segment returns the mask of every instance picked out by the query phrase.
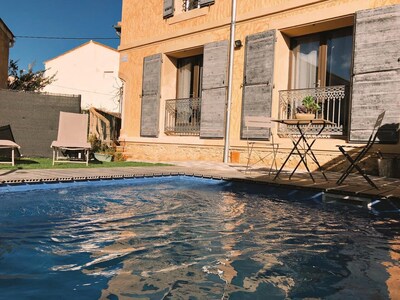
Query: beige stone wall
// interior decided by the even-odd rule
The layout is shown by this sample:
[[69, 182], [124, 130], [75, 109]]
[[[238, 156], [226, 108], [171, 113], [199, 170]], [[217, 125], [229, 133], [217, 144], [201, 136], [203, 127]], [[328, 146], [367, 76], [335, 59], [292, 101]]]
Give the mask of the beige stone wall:
[[9, 39], [6, 33], [0, 28], [0, 88], [7, 88], [8, 68], [9, 48]]
[[203, 146], [179, 144], [167, 144], [161, 143], [157, 144], [143, 143], [122, 143], [119, 150], [123, 151], [123, 153], [127, 153], [126, 157], [128, 160], [141, 161], [162, 161], [166, 162], [171, 161], [188, 161], [192, 160], [205, 161], [213, 161], [217, 162], [220, 161], [223, 154], [223, 148], [220, 146]]
[[[127, 145], [124, 150], [125, 154], [134, 159], [165, 160], [200, 159], [222, 161], [223, 140], [212, 140], [195, 137], [173, 137], [163, 135], [165, 99], [176, 98], [176, 65], [172, 56], [178, 51], [200, 48], [207, 43], [215, 41], [228, 40], [231, 8], [231, 0], [216, 0], [213, 6], [182, 13], [176, 12], [173, 18], [162, 20], [162, 1], [156, 0], [143, 1], [123, 0], [122, 33], [120, 49], [120, 76], [126, 83], [123, 110], [123, 122], [120, 139]], [[279, 97], [278, 91], [288, 89], [289, 67], [289, 36], [310, 33], [314, 30], [330, 29], [340, 26], [352, 25], [354, 13], [359, 10], [400, 3], [400, 0], [285, 0], [259, 0], [255, 1], [237, 0], [237, 11], [236, 38], [244, 42], [247, 35], [273, 29], [277, 29], [277, 41], [275, 47], [275, 59], [272, 116], [277, 118]], [[140, 112], [143, 58], [156, 53], [163, 53], [160, 119], [160, 136], [156, 139], [140, 137]], [[246, 141], [240, 139], [244, 53], [244, 47], [234, 51], [234, 62], [230, 135], [230, 148], [235, 149], [245, 149]], [[322, 159], [327, 161], [340, 156], [335, 145], [346, 142], [342, 139], [320, 139], [315, 146], [323, 155]], [[291, 148], [293, 143], [287, 138], [277, 138], [283, 157]], [[398, 145], [383, 145], [380, 150], [396, 154], [400, 151]], [[144, 151], [144, 145], [150, 149], [159, 149], [152, 152]], [[199, 149], [208, 156], [199, 156]]]
[[[211, 145], [202, 145], [174, 144], [166, 143], [144, 143], [138, 142], [136, 143], [122, 142], [118, 150], [124, 154], [126, 159], [132, 161], [146, 161], [159, 162], [182, 161], [202, 161], [221, 162], [223, 155], [223, 146]], [[336, 152], [318, 149], [313, 152], [318, 158], [320, 164], [325, 170], [336, 171], [341, 171], [348, 163], [343, 156], [338, 156]], [[273, 158], [272, 152], [257, 146], [250, 159], [250, 165], [259, 168], [268, 168], [272, 166], [274, 171]], [[248, 158], [248, 149], [245, 147], [231, 147], [229, 154], [229, 162], [243, 166], [244, 169], [247, 164]], [[377, 174], [378, 170], [377, 159], [367, 159], [371, 156], [374, 157], [373, 152], [371, 155], [366, 157], [361, 164], [362, 168], [367, 170], [371, 174]], [[287, 158], [288, 153], [288, 149], [278, 149], [276, 159], [276, 166], [279, 168]], [[285, 168], [291, 169], [295, 167], [299, 160], [297, 155], [293, 155], [289, 160]], [[317, 170], [318, 166], [309, 159], [308, 165], [311, 171]], [[305, 171], [304, 167], [301, 163], [299, 170]], [[259, 157], [263, 157], [263, 161], [259, 161]]]

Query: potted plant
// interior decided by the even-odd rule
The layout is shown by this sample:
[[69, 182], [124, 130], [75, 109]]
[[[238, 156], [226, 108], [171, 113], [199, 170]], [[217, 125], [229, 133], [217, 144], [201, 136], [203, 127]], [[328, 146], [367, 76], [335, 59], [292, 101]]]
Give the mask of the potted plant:
[[103, 162], [111, 162], [115, 153], [115, 148], [105, 143], [98, 139], [95, 135], [90, 135], [89, 140], [91, 144], [93, 155], [96, 160]]
[[319, 104], [315, 101], [314, 97], [313, 97], [309, 95], [309, 96], [304, 97], [302, 101], [302, 105], [301, 105], [296, 108], [296, 119], [305, 119], [309, 120], [310, 119], [314, 119], [316, 114], [321, 108]]

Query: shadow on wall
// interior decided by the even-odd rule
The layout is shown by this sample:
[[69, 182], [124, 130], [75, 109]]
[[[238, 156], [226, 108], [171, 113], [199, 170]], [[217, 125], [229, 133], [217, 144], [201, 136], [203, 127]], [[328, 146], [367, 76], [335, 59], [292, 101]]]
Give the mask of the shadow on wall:
[[377, 132], [377, 138], [381, 143], [396, 144], [398, 143], [399, 139], [399, 123], [393, 123], [389, 124], [385, 124], [380, 127]]

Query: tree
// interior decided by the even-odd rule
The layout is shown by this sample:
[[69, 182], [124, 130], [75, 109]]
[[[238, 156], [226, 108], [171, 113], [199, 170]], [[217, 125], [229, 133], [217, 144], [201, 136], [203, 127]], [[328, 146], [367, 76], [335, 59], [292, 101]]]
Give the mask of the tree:
[[9, 73], [8, 80], [8, 89], [26, 91], [31, 91], [38, 92], [42, 90], [46, 86], [54, 81], [56, 74], [49, 77], [45, 77], [45, 70], [41, 70], [34, 72], [31, 64], [28, 69], [28, 71], [24, 70], [20, 70], [18, 65], [18, 61], [10, 60], [9, 68], [8, 69]]

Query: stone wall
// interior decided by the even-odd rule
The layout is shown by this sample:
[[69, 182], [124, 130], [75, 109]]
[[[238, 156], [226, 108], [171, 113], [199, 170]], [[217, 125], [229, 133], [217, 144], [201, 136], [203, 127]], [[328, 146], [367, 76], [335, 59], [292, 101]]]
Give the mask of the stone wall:
[[[170, 144], [136, 143], [122, 142], [118, 150], [124, 155], [127, 160], [138, 161], [161, 162], [186, 161], [206, 161], [223, 162], [223, 146], [197, 145]], [[313, 150], [324, 170], [341, 172], [349, 165], [344, 156], [340, 155], [337, 151], [323, 150]], [[266, 168], [267, 171], [272, 164], [273, 157], [271, 151], [266, 151], [259, 148], [251, 155], [250, 164], [255, 164], [254, 168]], [[247, 164], [248, 152], [246, 147], [232, 147], [230, 150], [230, 163], [243, 165], [244, 168]], [[374, 152], [370, 152], [360, 164], [362, 168], [366, 170], [368, 174], [374, 175], [378, 175], [378, 161]], [[279, 169], [286, 159], [291, 149], [287, 148], [280, 148], [276, 157], [276, 164]], [[298, 155], [292, 155], [285, 167], [289, 170], [294, 168], [297, 164], [299, 160]], [[317, 171], [318, 167], [309, 157], [308, 165], [311, 171]], [[302, 164], [298, 167], [300, 171], [307, 171]], [[259, 157], [264, 157], [264, 162], [259, 162]]]
[[118, 150], [123, 153], [128, 160], [141, 161], [162, 162], [173, 161], [210, 161], [221, 162], [223, 157], [223, 147], [215, 146], [184, 145], [182, 144], [164, 144], [142, 143], [136, 143], [122, 142]]

